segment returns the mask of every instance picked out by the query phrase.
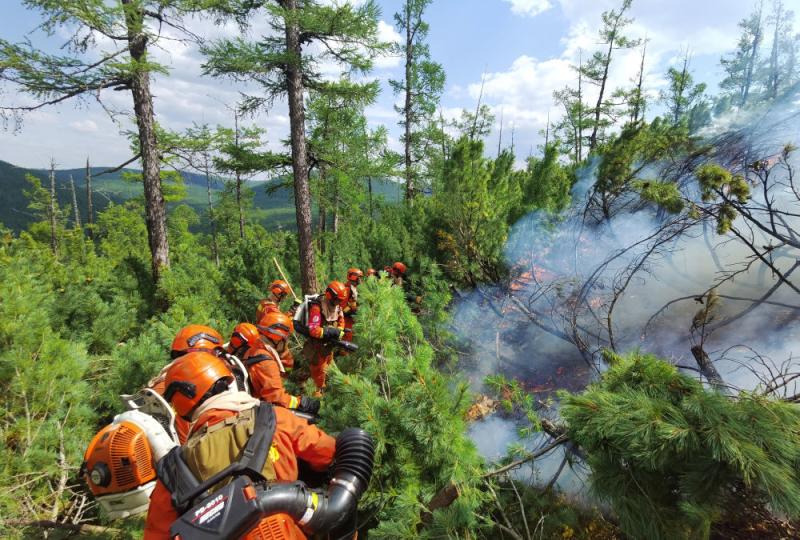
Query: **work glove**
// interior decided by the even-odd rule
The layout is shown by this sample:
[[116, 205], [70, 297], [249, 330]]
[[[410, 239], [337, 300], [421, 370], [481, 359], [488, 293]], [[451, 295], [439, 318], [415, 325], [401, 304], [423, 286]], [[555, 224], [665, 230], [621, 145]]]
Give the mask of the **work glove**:
[[322, 339], [327, 341], [330, 340], [341, 340], [344, 335], [344, 330], [334, 327], [325, 327], [323, 334]]
[[313, 415], [317, 415], [320, 409], [321, 404], [319, 400], [305, 396], [301, 396], [300, 403], [297, 409], [300, 412]]

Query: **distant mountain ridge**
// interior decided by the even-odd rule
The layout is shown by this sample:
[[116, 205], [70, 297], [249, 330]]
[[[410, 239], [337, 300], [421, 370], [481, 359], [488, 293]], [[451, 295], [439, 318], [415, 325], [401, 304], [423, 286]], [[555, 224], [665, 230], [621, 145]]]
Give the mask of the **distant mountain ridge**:
[[[17, 233], [25, 229], [34, 221], [34, 217], [28, 210], [28, 201], [23, 192], [30, 188], [25, 174], [30, 174], [40, 179], [44, 187], [49, 188], [49, 171], [44, 169], [28, 169], [0, 160], [0, 223]], [[254, 211], [250, 218], [269, 228], [295, 229], [293, 190], [281, 184], [279, 179], [266, 181], [248, 182], [248, 186], [254, 191]], [[131, 198], [141, 195], [141, 186], [123, 179], [125, 173], [140, 174], [142, 170], [126, 168], [111, 173], [103, 174], [110, 167], [91, 167], [94, 210], [99, 213], [111, 203], [119, 204]], [[61, 206], [71, 208], [72, 198], [69, 182], [70, 176], [74, 179], [79, 210], [84, 221], [87, 207], [85, 183], [85, 168], [71, 169], [56, 169], [55, 173], [57, 201]], [[188, 196], [180, 203], [187, 204], [203, 215], [207, 200], [205, 175], [182, 172]], [[385, 179], [373, 180], [373, 193], [391, 201], [400, 200], [400, 191], [396, 183]], [[223, 184], [218, 178], [211, 186], [215, 194], [222, 190]]]

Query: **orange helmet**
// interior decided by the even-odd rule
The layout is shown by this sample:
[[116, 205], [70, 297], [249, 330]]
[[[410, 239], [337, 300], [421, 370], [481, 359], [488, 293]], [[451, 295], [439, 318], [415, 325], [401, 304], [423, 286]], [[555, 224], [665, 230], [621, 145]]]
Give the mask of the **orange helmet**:
[[283, 313], [279, 312], [272, 312], [264, 315], [257, 327], [259, 333], [263, 336], [268, 338], [272, 341], [276, 343], [287, 339], [293, 330], [293, 323], [292, 319]]
[[349, 288], [339, 281], [331, 281], [325, 291], [325, 296], [330, 302], [334, 302], [344, 306], [349, 299]]
[[366, 273], [367, 277], [374, 276], [378, 275], [377, 274], [377, 271], [373, 268], [368, 268], [367, 272]]
[[354, 282], [358, 283], [359, 281], [364, 275], [363, 271], [357, 268], [350, 268], [347, 272], [347, 277], [348, 281]]
[[177, 334], [172, 343], [171, 350], [171, 358], [175, 359], [189, 352], [202, 351], [213, 353], [221, 348], [223, 341], [222, 336], [215, 330], [207, 326], [201, 325], [188, 325], [180, 330]]
[[289, 294], [290, 290], [289, 284], [285, 281], [280, 279], [273, 281], [270, 285], [270, 291], [281, 301], [285, 296]]
[[235, 352], [247, 346], [250, 347], [255, 347], [259, 345], [260, 335], [257, 327], [250, 323], [239, 323], [234, 329], [229, 342], [229, 352]]
[[207, 399], [228, 389], [233, 379], [232, 373], [224, 361], [212, 354], [202, 351], [188, 353], [173, 363], [166, 372], [164, 398], [172, 404], [177, 414], [186, 419], [190, 416], [193, 410]]
[[404, 263], [400, 262], [395, 262], [391, 267], [393, 271], [396, 275], [403, 275], [406, 273], [407, 269], [406, 265]]

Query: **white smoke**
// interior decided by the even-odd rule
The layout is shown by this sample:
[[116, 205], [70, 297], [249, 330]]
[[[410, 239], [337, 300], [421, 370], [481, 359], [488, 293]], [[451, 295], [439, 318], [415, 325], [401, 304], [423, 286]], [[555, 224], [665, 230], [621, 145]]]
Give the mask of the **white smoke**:
[[[614, 216], [608, 223], [594, 224], [584, 219], [585, 204], [594, 184], [596, 165], [583, 169], [574, 188], [572, 208], [557, 217], [531, 212], [512, 227], [505, 250], [506, 264], [512, 269], [509, 281], [471, 290], [455, 304], [453, 327], [470, 346], [472, 355], [463, 366], [475, 389], [482, 392], [485, 376], [498, 373], [521, 382], [535, 397], [546, 401], [556, 389], [580, 391], [604, 369], [599, 352], [611, 346], [620, 353], [638, 349], [658, 355], [700, 377], [692, 347], [701, 344], [726, 384], [738, 389], [763, 390], [763, 379], [770, 379], [778, 372], [800, 371], [793, 361], [800, 352], [800, 293], [781, 281], [774, 268], [785, 276], [800, 260], [796, 231], [800, 231], [800, 195], [788, 179], [788, 170], [774, 159], [787, 143], [800, 143], [800, 123], [796, 121], [798, 103], [790, 100], [772, 108], [724, 117], [704, 134], [719, 145], [713, 154], [702, 158], [733, 168], [766, 158], [775, 187], [768, 197], [784, 223], [776, 226], [793, 240], [785, 246], [740, 218], [734, 224], [752, 242], [750, 247], [732, 234], [718, 235], [713, 221], [693, 222], [686, 215], [670, 216], [652, 206]], [[472, 437], [488, 460], [496, 460], [501, 447], [518, 441], [515, 421], [491, 419], [473, 427]], [[708, 291], [716, 286], [719, 302], [698, 328], [695, 316], [709, 301]], [[748, 175], [754, 202], [766, 203], [757, 175]], [[700, 201], [697, 185], [691, 178], [681, 188], [685, 196]], [[658, 177], [668, 164], [650, 169], [648, 178]], [[545, 462], [553, 474], [552, 461], [561, 462], [557, 456]], [[795, 155], [787, 163], [796, 168], [799, 162]], [[791, 395], [800, 390], [790, 386], [784, 392]], [[632, 279], [626, 271], [636, 267]], [[614, 299], [623, 284], [626, 289]], [[611, 325], [607, 320], [613, 306]]]

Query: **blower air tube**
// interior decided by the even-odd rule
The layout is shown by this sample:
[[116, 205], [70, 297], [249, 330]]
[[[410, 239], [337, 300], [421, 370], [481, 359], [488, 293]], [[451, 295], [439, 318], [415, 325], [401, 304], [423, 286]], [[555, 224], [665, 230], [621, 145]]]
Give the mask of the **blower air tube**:
[[374, 460], [374, 443], [370, 435], [362, 429], [348, 428], [337, 437], [334, 474], [326, 493], [319, 497], [317, 508], [311, 511], [307, 502], [311, 499], [310, 491], [302, 483], [288, 484], [274, 484], [266, 487], [259, 497], [259, 507], [264, 516], [277, 513], [285, 513], [293, 517], [311, 533], [326, 533], [334, 529], [346, 520], [356, 508], [359, 500], [368, 487], [372, 472]]

